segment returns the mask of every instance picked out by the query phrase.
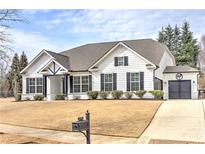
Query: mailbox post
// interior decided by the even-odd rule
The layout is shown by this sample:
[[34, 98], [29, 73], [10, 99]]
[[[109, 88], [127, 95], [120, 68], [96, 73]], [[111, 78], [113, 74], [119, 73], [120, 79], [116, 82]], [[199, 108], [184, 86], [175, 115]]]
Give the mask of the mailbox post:
[[[72, 123], [72, 131], [75, 132], [80, 132], [85, 135], [86, 139], [86, 143], [89, 144], [90, 144], [90, 114], [88, 110], [85, 115], [86, 119], [84, 121], [84, 117], [78, 117], [78, 121]], [[85, 130], [86, 132], [86, 133], [84, 132]]]

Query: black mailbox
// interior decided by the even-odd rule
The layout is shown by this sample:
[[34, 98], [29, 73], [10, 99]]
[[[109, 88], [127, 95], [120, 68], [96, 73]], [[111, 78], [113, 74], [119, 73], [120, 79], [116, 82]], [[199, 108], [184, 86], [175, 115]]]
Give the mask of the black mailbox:
[[[79, 132], [85, 135], [86, 139], [86, 143], [89, 144], [91, 143], [90, 138], [90, 114], [87, 110], [86, 114], [86, 118], [84, 121], [84, 117], [78, 117], [78, 121], [74, 122], [72, 122], [72, 131], [75, 132]], [[86, 131], [86, 133], [84, 132], [82, 131]]]
[[86, 120], [81, 120], [79, 121], [80, 120], [77, 121], [72, 123], [72, 131], [78, 132], [83, 131], [88, 129], [88, 121]]

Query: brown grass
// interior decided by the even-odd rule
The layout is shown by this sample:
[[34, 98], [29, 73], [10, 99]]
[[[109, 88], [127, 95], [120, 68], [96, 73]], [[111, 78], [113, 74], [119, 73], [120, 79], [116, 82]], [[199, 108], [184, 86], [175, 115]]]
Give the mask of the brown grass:
[[182, 141], [170, 140], [156, 139], [151, 139], [149, 142], [149, 144], [205, 144], [205, 142], [200, 142], [186, 141]]
[[81, 100], [71, 101], [61, 101], [45, 102], [47, 101], [37, 102], [32, 101], [26, 102], [14, 102], [13, 99], [0, 99], [0, 123], [6, 123], [19, 125], [24, 126], [32, 127], [53, 129], [62, 130], [67, 130], [71, 131], [71, 123], [76, 120], [78, 116], [84, 116], [85, 110], [89, 110], [91, 114], [91, 134], [114, 135], [118, 136], [135, 137], [139, 137], [144, 130], [150, 122], [161, 103], [161, 101], [143, 100], [144, 101], [138, 100], [89, 100], [85, 101]]
[[[53, 141], [45, 139], [34, 137], [24, 136], [20, 135], [8, 134], [0, 134], [0, 144], [64, 144], [66, 143], [55, 141]], [[66, 144], [68, 144], [67, 142]]]

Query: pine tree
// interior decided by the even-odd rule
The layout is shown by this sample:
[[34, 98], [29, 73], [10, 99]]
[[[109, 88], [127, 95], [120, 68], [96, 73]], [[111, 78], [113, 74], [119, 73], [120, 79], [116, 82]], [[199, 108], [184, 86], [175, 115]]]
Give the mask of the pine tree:
[[165, 29], [165, 32], [166, 44], [170, 51], [173, 52], [173, 48], [174, 36], [174, 31], [170, 25], [169, 23], [168, 25]]
[[[19, 68], [20, 72], [21, 71], [28, 65], [28, 62], [26, 54], [23, 52], [22, 53], [20, 57]], [[22, 92], [22, 77], [20, 74], [19, 78], [20, 76], [19, 81], [19, 92]]]
[[158, 41], [166, 45], [168, 48], [172, 53], [175, 56], [177, 65], [183, 65], [196, 66], [197, 64], [197, 59], [199, 51], [199, 47], [197, 43], [197, 39], [194, 39], [193, 34], [190, 30], [189, 23], [185, 21], [181, 29], [176, 25], [173, 29], [170, 24], [166, 28], [162, 27], [162, 29], [159, 33], [158, 37]]
[[159, 31], [158, 39], [157, 40], [162, 43], [165, 43], [166, 40], [165, 35], [164, 27], [162, 27], [161, 31]]
[[13, 58], [12, 60], [11, 69], [8, 75], [7, 79], [11, 81], [7, 82], [12, 85], [9, 85], [9, 87], [12, 87], [12, 92], [13, 90], [14, 94], [17, 94], [19, 91], [19, 85], [21, 76], [20, 71], [20, 66], [19, 68], [20, 64], [19, 57], [17, 53], [16, 53]]
[[158, 37], [158, 41], [166, 45], [170, 51], [173, 51], [173, 41], [174, 31], [170, 25], [171, 24], [167, 24], [169, 25], [164, 28], [163, 26], [160, 32], [159, 33]]
[[175, 57], [179, 51], [181, 44], [181, 39], [180, 34], [181, 36], [180, 29], [177, 25], [175, 25], [174, 30], [173, 46], [173, 48], [172, 52]]
[[26, 54], [23, 52], [25, 51], [23, 51], [20, 57], [20, 71], [22, 71], [28, 64], [28, 60]]
[[190, 30], [189, 31], [190, 27], [188, 22], [184, 22], [184, 23], [181, 30], [181, 43], [180, 50], [177, 54], [176, 60], [178, 65], [183, 65], [196, 66], [198, 53], [199, 51], [199, 46], [197, 44], [197, 39], [195, 39], [193, 38], [193, 34]]

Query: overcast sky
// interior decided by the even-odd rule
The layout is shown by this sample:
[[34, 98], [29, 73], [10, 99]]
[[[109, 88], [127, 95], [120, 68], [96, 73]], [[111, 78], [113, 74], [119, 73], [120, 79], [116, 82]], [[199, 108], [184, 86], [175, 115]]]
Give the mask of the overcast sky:
[[110, 41], [133, 39], [151, 38], [156, 39], [159, 31], [162, 26], [166, 26], [169, 22], [172, 26], [177, 25], [181, 26], [185, 20], [189, 22], [195, 37], [200, 38], [202, 34], [205, 34], [205, 10], [22, 10], [22, 16], [30, 22], [26, 23], [13, 23], [11, 32], [13, 39], [15, 52], [25, 51], [29, 59], [30, 60], [43, 49], [46, 49], [58, 52], [80, 45], [93, 42]]

